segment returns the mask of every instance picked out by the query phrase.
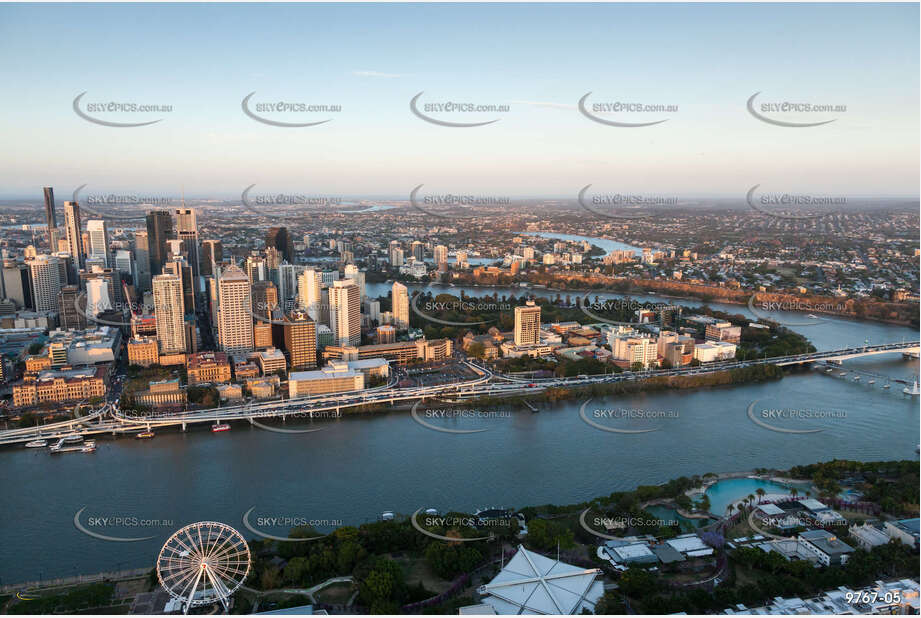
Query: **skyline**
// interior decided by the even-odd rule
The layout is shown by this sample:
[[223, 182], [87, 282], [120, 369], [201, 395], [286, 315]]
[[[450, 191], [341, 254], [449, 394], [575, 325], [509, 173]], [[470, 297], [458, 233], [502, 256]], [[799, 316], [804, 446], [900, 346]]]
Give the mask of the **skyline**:
[[[404, 199], [418, 183], [432, 190], [482, 192], [521, 198], [571, 198], [588, 183], [598, 190], [670, 194], [685, 198], [742, 198], [751, 185], [846, 196], [916, 198], [918, 194], [918, 5], [581, 5], [293, 5], [165, 6], [134, 5], [76, 6], [11, 4], [0, 7], [0, 49], [18, 61], [0, 69], [8, 82], [19, 86], [0, 125], [16, 147], [0, 154], [0, 199], [37, 199], [43, 186], [59, 186], [59, 204], [82, 183], [91, 190], [148, 192], [190, 199], [233, 199], [252, 183], [261, 191]], [[764, 103], [786, 100], [845, 105], [846, 112], [816, 115], [835, 122], [797, 130], [758, 121], [745, 107], [755, 92]], [[72, 111], [73, 100], [85, 91], [81, 104], [113, 100], [173, 106], [169, 113], [140, 115], [159, 124], [114, 129], [88, 122]], [[579, 113], [578, 100], [591, 91], [590, 102], [626, 101], [679, 106], [675, 113], [627, 115], [623, 119], [669, 118], [661, 125], [630, 128], [604, 126]], [[422, 91], [420, 104], [447, 100], [510, 106], [507, 113], [470, 114], [472, 120], [501, 119], [489, 126], [450, 128], [423, 121], [410, 111], [410, 100]], [[282, 101], [340, 105], [343, 111], [274, 116], [280, 121], [333, 120], [317, 127], [285, 128], [259, 123], [241, 111], [242, 100], [254, 91], [253, 102]], [[42, 36], [63, 28], [81, 32], [78, 39]], [[429, 114], [449, 121], [466, 120], [463, 115]]]

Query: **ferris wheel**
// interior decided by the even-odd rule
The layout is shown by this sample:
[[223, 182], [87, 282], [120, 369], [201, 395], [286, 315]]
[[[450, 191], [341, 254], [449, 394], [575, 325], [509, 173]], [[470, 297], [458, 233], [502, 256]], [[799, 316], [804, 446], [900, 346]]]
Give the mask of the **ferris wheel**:
[[175, 532], [166, 542], [160, 552], [157, 562], [157, 575], [160, 583], [172, 598], [180, 602], [185, 614], [190, 608], [221, 602], [225, 611], [229, 611], [229, 598], [243, 583], [249, 572], [251, 557], [247, 542], [236, 530], [222, 523], [206, 521], [191, 524]]

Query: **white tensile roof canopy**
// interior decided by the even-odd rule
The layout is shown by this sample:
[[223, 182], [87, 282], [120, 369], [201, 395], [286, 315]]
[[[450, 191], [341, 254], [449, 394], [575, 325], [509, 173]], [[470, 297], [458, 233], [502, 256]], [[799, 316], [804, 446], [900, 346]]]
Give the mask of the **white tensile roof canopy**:
[[592, 610], [603, 594], [603, 583], [598, 580], [600, 569], [586, 569], [558, 561], [530, 551], [519, 545], [518, 552], [491, 582], [479, 588], [479, 593], [485, 595], [482, 602], [495, 608], [497, 614], [579, 614], [584, 607]]

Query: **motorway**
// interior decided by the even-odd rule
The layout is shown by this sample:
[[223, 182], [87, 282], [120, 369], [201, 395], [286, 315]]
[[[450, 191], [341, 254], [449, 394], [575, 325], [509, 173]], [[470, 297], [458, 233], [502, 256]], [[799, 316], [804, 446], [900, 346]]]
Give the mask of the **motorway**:
[[395, 379], [385, 385], [365, 390], [250, 403], [203, 410], [137, 415], [121, 411], [117, 402], [109, 402], [91, 413], [76, 419], [41, 426], [0, 431], [0, 445], [10, 445], [40, 439], [53, 440], [67, 435], [128, 434], [157, 427], [180, 426], [184, 431], [189, 424], [222, 422], [276, 418], [284, 419], [290, 416], [324, 418], [340, 416], [343, 409], [365, 406], [439, 398], [450, 400], [484, 397], [504, 397], [537, 393], [547, 389], [638, 380], [662, 376], [691, 376], [767, 364], [783, 366], [821, 361], [837, 361], [864, 356], [890, 353], [919, 352], [919, 341], [847, 348], [830, 351], [741, 361], [732, 360], [691, 367], [558, 378], [524, 379], [495, 373], [483, 365], [467, 360], [461, 362], [477, 374], [476, 378], [467, 381], [435, 385], [398, 388]]

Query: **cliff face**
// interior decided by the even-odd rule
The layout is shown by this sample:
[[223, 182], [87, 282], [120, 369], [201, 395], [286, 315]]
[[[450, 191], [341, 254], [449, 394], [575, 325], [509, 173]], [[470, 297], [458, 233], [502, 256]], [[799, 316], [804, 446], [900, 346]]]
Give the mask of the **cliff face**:
[[[703, 301], [713, 301], [738, 304], [748, 304], [750, 300], [756, 311], [785, 310], [794, 310], [806, 313], [832, 315], [860, 319], [868, 319], [906, 325], [919, 326], [919, 308], [916, 302], [888, 302], [872, 299], [854, 299], [814, 295], [804, 295], [774, 292], [756, 292], [730, 287], [723, 287], [670, 280], [633, 279], [612, 277], [601, 275], [531, 273], [527, 279], [531, 283], [566, 289], [604, 289], [630, 294], [639, 294], [646, 291], [699, 298]], [[515, 285], [511, 277], [476, 278], [482, 284]]]

